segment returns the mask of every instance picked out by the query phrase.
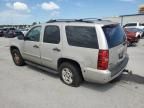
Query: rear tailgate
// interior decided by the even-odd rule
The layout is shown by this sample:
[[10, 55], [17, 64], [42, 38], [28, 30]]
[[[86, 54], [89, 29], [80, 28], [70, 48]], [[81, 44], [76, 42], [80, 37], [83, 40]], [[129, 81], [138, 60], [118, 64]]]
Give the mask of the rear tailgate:
[[107, 41], [109, 49], [109, 69], [112, 73], [112, 77], [113, 76], [123, 69], [127, 64], [128, 61], [127, 50], [126, 37], [124, 31], [119, 24], [114, 24], [116, 25], [108, 25], [103, 27], [103, 30], [105, 34]]

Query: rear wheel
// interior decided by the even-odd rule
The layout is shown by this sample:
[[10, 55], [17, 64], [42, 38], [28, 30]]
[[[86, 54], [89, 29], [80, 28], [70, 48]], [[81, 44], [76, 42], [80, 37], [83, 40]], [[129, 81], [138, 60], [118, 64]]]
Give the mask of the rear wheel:
[[82, 81], [82, 75], [79, 73], [81, 72], [79, 67], [76, 65], [71, 63], [65, 62], [61, 64], [59, 68], [60, 78], [64, 84], [65, 83], [67, 85], [75, 87], [78, 87]]
[[23, 66], [25, 64], [23, 59], [18, 49], [13, 49], [11, 52], [14, 63], [18, 66]]

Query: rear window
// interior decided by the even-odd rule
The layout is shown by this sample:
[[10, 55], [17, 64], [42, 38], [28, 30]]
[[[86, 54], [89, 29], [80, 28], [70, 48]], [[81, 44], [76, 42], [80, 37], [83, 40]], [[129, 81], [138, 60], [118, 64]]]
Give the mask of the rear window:
[[6, 28], [2, 30], [6, 31], [9, 29]]
[[77, 26], [66, 26], [66, 30], [67, 40], [69, 45], [81, 47], [90, 48], [98, 49], [98, 44], [96, 32], [95, 27], [91, 27]]
[[9, 28], [9, 30], [15, 30], [15, 28]]
[[116, 46], [124, 42], [126, 39], [125, 33], [123, 29], [120, 25], [110, 25], [108, 26], [104, 26], [103, 29], [104, 32], [108, 43], [109, 48], [111, 48]]
[[129, 23], [125, 25], [125, 27], [130, 26], [137, 26], [137, 23]]

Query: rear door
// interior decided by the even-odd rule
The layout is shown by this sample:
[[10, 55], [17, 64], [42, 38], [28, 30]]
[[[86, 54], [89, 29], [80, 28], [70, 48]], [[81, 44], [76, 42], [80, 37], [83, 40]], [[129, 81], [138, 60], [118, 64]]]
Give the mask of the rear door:
[[117, 24], [118, 25], [112, 25], [104, 26], [103, 29], [104, 32], [106, 37], [109, 49], [109, 68], [117, 67], [115, 66], [117, 65], [124, 60], [125, 57], [127, 53], [127, 46], [125, 33], [123, 29], [122, 27], [121, 29], [121, 26]]
[[93, 68], [95, 69], [97, 65], [97, 59], [99, 46], [97, 36], [98, 36], [97, 33], [95, 26], [96, 25], [90, 24], [84, 25], [83, 23], [75, 25], [77, 24], [70, 25], [72, 24], [67, 24], [65, 27], [66, 38], [63, 39], [66, 39], [63, 44], [63, 56], [70, 58], [79, 62], [80, 64], [85, 66], [86, 67]]
[[47, 67], [54, 69], [57, 69], [57, 62], [60, 57], [61, 57], [62, 45], [60, 37], [60, 30], [59, 26], [51, 25], [47, 25], [45, 28], [44, 33], [43, 42], [41, 46], [42, 48], [41, 50], [41, 54], [42, 64]]

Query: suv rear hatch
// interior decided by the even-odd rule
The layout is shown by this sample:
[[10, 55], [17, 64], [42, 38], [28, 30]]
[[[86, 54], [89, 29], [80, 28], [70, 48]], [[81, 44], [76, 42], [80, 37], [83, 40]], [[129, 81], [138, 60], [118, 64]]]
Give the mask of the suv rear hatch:
[[109, 49], [109, 62], [108, 69], [113, 73], [110, 75], [114, 76], [115, 75], [123, 69], [124, 69], [127, 64], [128, 60], [127, 51], [127, 47], [126, 40], [127, 42], [126, 38], [125, 33], [121, 26], [118, 24], [113, 24], [111, 25], [107, 25], [102, 27], [104, 32], [104, 34], [105, 34]]

